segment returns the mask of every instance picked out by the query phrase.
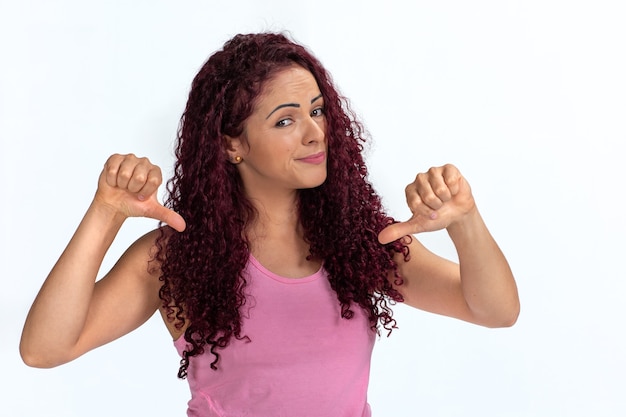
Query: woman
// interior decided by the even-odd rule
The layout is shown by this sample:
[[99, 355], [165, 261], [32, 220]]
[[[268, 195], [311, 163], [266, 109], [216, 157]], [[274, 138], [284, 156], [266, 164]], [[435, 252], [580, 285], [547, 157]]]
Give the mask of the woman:
[[[134, 330], [159, 310], [182, 358], [178, 377], [188, 378], [192, 394], [188, 410], [189, 416], [370, 416], [366, 398], [370, 359], [376, 332], [396, 327], [390, 306], [397, 302], [486, 326], [512, 326], [520, 308], [515, 283], [507, 262], [479, 216], [468, 182], [452, 164], [419, 174], [406, 191], [413, 218], [401, 224], [385, 215], [378, 196], [367, 181], [362, 155], [363, 130], [320, 63], [305, 49], [280, 34], [237, 35], [207, 61], [194, 80], [178, 137], [174, 177], [168, 183], [169, 196], [164, 207], [155, 198], [161, 179], [160, 170], [146, 159], [128, 155], [111, 155], [100, 175], [97, 192], [81, 224], [43, 285], [26, 320], [21, 343], [23, 360], [31, 366], [50, 367], [62, 364]], [[166, 224], [138, 239], [102, 279], [94, 282], [104, 256], [125, 219], [138, 216], [152, 217]], [[430, 253], [411, 234], [446, 228], [458, 251], [459, 265]]]

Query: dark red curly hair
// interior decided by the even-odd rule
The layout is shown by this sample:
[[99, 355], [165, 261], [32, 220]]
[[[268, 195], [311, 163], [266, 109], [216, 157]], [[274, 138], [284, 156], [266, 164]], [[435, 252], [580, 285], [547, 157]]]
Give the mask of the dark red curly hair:
[[185, 378], [190, 358], [203, 353], [207, 347], [215, 357], [212, 367], [216, 368], [220, 349], [225, 348], [233, 337], [243, 339], [240, 308], [246, 301], [242, 272], [249, 258], [249, 245], [244, 232], [246, 224], [257, 214], [246, 197], [238, 170], [227, 160], [225, 135], [235, 137], [241, 134], [264, 83], [279, 71], [295, 64], [311, 71], [324, 98], [328, 147], [327, 180], [317, 188], [299, 190], [299, 215], [312, 256], [323, 259], [331, 285], [337, 296], [343, 318], [350, 319], [356, 306], [366, 311], [373, 331], [378, 331], [381, 326], [390, 331], [396, 324], [389, 305], [403, 299], [389, 282], [388, 275], [391, 270], [400, 284], [393, 253], [408, 255], [408, 248], [399, 241], [383, 246], [377, 240], [378, 233], [394, 220], [384, 213], [380, 200], [367, 179], [367, 170], [361, 154], [365, 137], [364, 130], [350, 109], [347, 100], [340, 96], [323, 66], [307, 49], [282, 34], [263, 33], [236, 36], [225, 43], [222, 49], [211, 56], [194, 79], [178, 133], [174, 174], [168, 182], [169, 195], [165, 204], [186, 219], [187, 227], [183, 233], [168, 233], [164, 227], [157, 244], [163, 284], [159, 295], [168, 311], [168, 317], [182, 327], [185, 321], [189, 324], [183, 336], [191, 347], [184, 353], [178, 377]]

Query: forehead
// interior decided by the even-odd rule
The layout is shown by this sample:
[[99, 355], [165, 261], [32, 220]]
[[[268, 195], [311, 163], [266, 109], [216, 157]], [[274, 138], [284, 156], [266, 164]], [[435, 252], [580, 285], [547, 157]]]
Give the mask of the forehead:
[[309, 100], [320, 94], [319, 87], [314, 77], [311, 72], [295, 64], [278, 71], [268, 80], [264, 84], [257, 100], [257, 106], [260, 107], [267, 105], [280, 104], [286, 100], [297, 102], [303, 100]]

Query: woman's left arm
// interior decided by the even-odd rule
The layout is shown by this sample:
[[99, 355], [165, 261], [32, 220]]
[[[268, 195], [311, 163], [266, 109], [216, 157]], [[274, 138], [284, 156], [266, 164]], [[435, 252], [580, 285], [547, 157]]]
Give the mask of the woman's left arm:
[[489, 232], [478, 211], [469, 184], [454, 165], [445, 165], [417, 175], [415, 181], [406, 188], [407, 202], [413, 214], [408, 221], [391, 225], [379, 233], [380, 243], [386, 243], [411, 234], [446, 229], [454, 244], [458, 254], [459, 264], [444, 259], [430, 252], [413, 237], [409, 245], [410, 257], [406, 262], [400, 253], [397, 257], [398, 271], [403, 279], [402, 285], [393, 285], [403, 296], [406, 304], [428, 311], [453, 317], [489, 327], [504, 327], [514, 325], [519, 313], [519, 298], [514, 278], [507, 261], [497, 244]]

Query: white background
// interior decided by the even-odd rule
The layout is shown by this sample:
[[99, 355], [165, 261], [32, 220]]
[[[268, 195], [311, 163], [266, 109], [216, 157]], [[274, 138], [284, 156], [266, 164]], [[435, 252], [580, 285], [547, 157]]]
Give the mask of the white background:
[[[626, 10], [622, 1], [353, 1], [84, 1], [0, 1], [0, 226], [2, 249], [0, 253], [0, 414], [4, 416], [183, 416], [188, 396], [187, 382], [177, 380], [178, 357], [158, 316], [134, 333], [62, 367], [49, 370], [28, 369], [19, 359], [18, 344], [22, 323], [37, 290], [73, 232], [92, 197], [103, 162], [113, 152], [144, 154], [171, 173], [173, 140], [191, 80], [205, 59], [235, 33], [265, 30], [289, 30], [297, 40], [311, 48], [332, 73], [340, 89], [349, 97], [375, 139], [368, 153], [372, 180], [394, 217], [407, 218], [402, 188], [420, 171], [449, 161], [458, 165], [471, 183], [482, 213], [514, 269], [520, 290], [523, 312], [514, 328], [491, 330], [401, 307], [396, 309], [400, 330], [376, 343], [369, 396], [375, 416], [626, 416], [626, 371], [624, 253], [624, 149], [626, 131]], [[128, 221], [104, 264], [106, 270], [136, 237], [156, 225], [151, 220]], [[452, 258], [455, 254], [444, 231], [420, 237], [434, 251]]]

